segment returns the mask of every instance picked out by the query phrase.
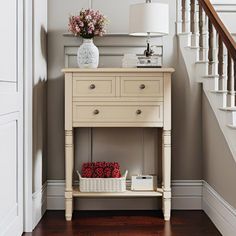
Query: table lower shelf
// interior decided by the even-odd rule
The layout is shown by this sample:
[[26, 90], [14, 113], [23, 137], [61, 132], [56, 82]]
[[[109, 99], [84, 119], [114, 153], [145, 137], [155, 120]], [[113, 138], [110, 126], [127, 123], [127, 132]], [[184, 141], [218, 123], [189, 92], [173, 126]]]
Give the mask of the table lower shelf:
[[111, 197], [115, 197], [113, 198], [122, 197], [120, 198], [125, 197], [159, 197], [163, 195], [161, 191], [163, 190], [157, 191], [134, 191], [128, 190], [124, 192], [112, 193], [104, 192], [106, 193], [88, 192], [80, 192], [78, 187], [74, 187], [73, 192], [73, 197], [82, 197], [97, 198], [102, 197], [100, 198]]

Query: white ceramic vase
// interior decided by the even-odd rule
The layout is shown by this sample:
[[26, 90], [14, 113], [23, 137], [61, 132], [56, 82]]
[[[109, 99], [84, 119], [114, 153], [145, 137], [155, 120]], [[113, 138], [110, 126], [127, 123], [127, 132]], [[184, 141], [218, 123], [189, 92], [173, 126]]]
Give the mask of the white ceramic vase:
[[78, 50], [77, 57], [78, 66], [81, 68], [97, 68], [99, 63], [99, 52], [98, 48], [94, 45], [93, 40], [94, 39], [83, 39], [83, 43], [82, 44], [79, 48]]

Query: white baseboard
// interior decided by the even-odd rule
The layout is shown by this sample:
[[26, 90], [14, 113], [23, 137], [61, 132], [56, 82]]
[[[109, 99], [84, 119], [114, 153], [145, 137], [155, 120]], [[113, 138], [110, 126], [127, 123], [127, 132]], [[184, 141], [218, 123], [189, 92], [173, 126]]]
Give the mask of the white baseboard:
[[45, 182], [42, 186], [42, 188], [38, 191], [34, 193], [33, 192], [32, 199], [32, 212], [33, 220], [32, 218], [33, 230], [38, 223], [46, 211], [47, 209], [47, 182]]
[[[192, 181], [172, 181], [172, 209], [180, 209], [185, 210], [190, 209], [194, 210], [198, 209], [202, 209], [202, 180], [194, 180]], [[47, 180], [47, 209], [54, 210], [64, 210], [64, 196], [65, 182], [62, 180]], [[156, 205], [151, 203], [147, 203], [147, 209], [156, 209]], [[122, 207], [125, 207], [124, 201], [121, 203]], [[127, 204], [127, 209], [130, 209], [130, 204]], [[139, 205], [140, 209], [144, 209], [144, 207]], [[135, 208], [134, 204], [131, 203], [133, 208]], [[85, 209], [84, 206], [79, 208]], [[95, 208], [98, 209], [99, 206]]]
[[48, 180], [47, 183], [47, 209], [50, 210], [65, 210], [64, 199], [65, 181], [61, 180]]
[[234, 208], [223, 199], [207, 182], [203, 181], [203, 201], [202, 208], [216, 226], [223, 236], [232, 236], [236, 234], [236, 209]]
[[173, 180], [172, 183], [172, 209], [177, 210], [198, 210], [202, 209], [202, 180]]

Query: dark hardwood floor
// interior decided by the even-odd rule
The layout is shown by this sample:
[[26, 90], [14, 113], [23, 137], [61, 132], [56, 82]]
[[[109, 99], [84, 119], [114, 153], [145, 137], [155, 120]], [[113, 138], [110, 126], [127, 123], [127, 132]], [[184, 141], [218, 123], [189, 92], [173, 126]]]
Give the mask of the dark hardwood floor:
[[64, 211], [47, 211], [43, 218], [38, 225], [33, 233], [25, 233], [24, 236], [73, 236], [128, 236], [182, 236], [219, 236], [221, 235], [205, 213], [202, 211], [172, 211], [172, 218], [170, 222], [164, 222], [161, 211], [104, 211], [97, 211], [93, 212], [89, 211], [85, 211], [75, 212], [73, 216], [73, 221], [67, 223], [64, 218]]

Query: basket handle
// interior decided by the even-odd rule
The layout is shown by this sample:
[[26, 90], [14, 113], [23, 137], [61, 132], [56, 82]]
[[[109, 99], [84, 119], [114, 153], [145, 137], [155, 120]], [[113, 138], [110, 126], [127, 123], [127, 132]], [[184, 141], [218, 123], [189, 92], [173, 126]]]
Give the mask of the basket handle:
[[124, 176], [126, 178], [127, 178], [128, 172], [128, 170], [126, 170]]
[[80, 180], [82, 178], [78, 170], [76, 170], [76, 172], [79, 177]]

